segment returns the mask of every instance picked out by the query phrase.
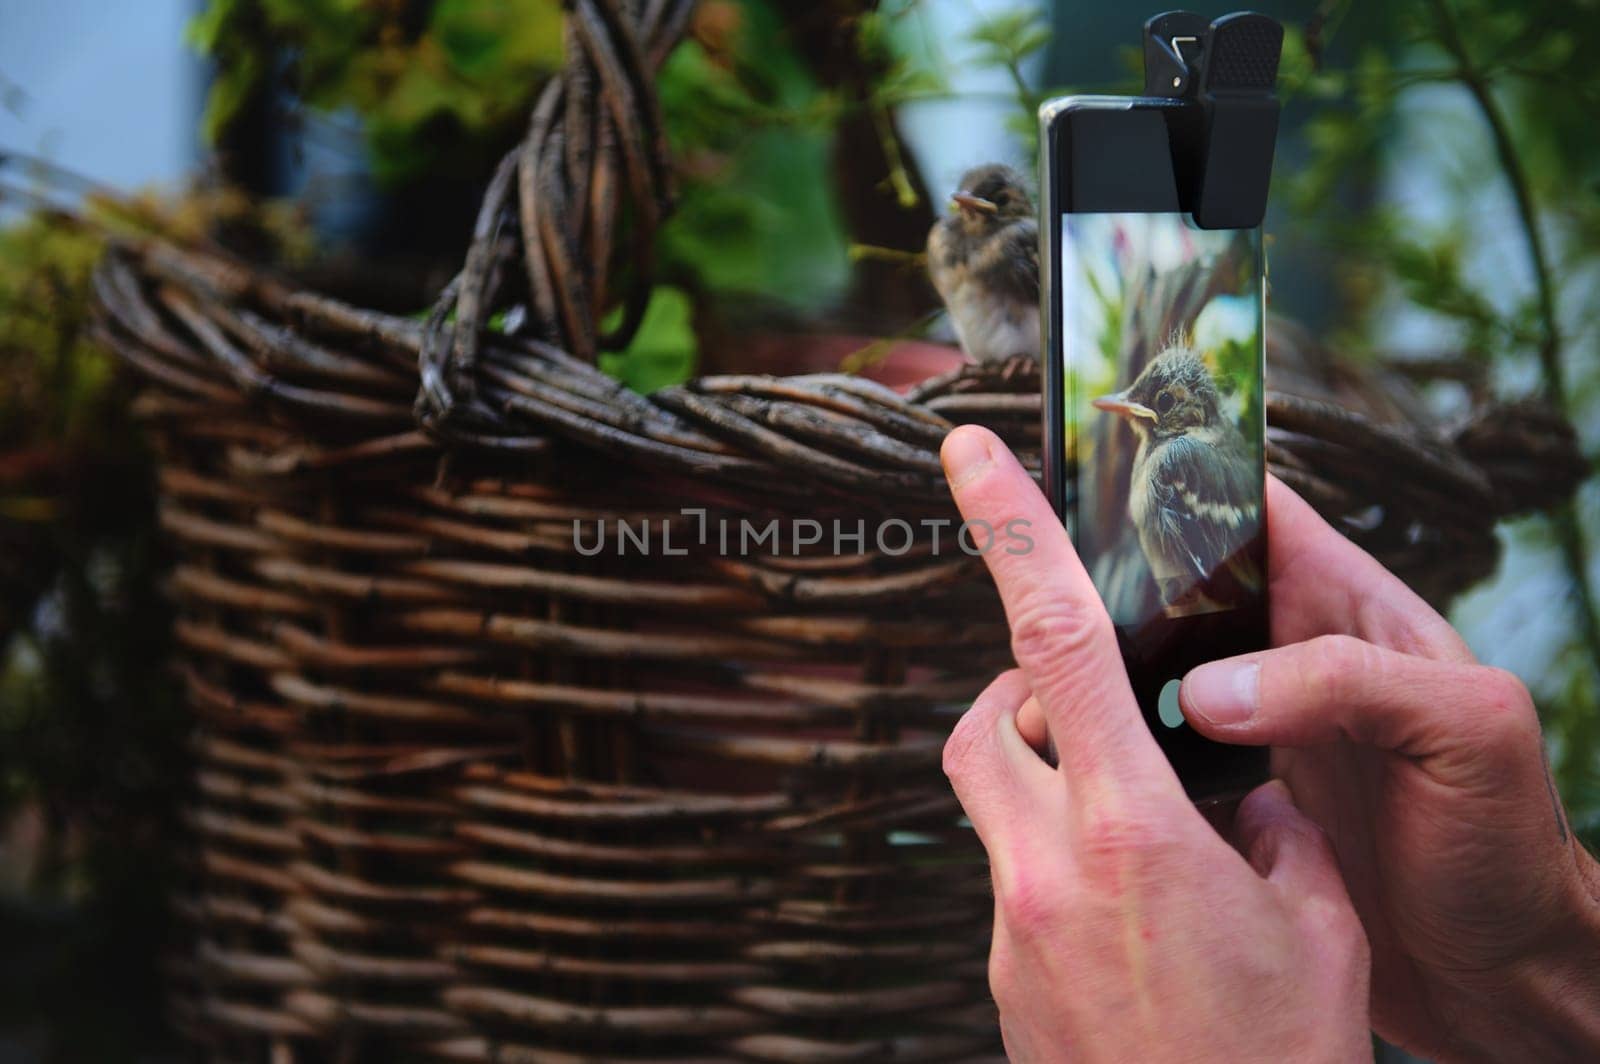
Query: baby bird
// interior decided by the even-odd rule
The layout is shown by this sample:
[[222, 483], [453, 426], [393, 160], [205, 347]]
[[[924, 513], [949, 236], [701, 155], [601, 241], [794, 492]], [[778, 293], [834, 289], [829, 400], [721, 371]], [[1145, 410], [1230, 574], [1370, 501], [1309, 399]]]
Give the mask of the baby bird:
[[1255, 559], [1244, 549], [1259, 532], [1263, 474], [1258, 460], [1231, 419], [1224, 412], [1213, 378], [1195, 350], [1177, 343], [1160, 353], [1125, 391], [1093, 400], [1094, 407], [1124, 417], [1138, 439], [1129, 486], [1129, 513], [1168, 615], [1202, 612], [1236, 605], [1243, 594], [1258, 592], [1263, 582]]
[[944, 301], [963, 351], [976, 362], [1000, 362], [1022, 355], [1038, 361], [1040, 352], [1038, 227], [1031, 198], [1022, 177], [1008, 166], [990, 164], [967, 171], [953, 196], [951, 211], [934, 225], [928, 238], [927, 259], [931, 280]]

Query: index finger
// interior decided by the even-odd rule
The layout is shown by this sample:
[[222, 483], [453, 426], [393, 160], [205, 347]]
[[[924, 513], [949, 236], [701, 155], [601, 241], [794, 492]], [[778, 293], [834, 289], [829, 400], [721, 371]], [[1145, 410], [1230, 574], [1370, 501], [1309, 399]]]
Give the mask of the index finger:
[[990, 541], [983, 556], [1001, 596], [1012, 635], [1013, 656], [1025, 673], [1043, 711], [1071, 785], [1124, 790], [1130, 784], [1146, 784], [1182, 795], [1181, 788], [1140, 714], [1125, 671], [1110, 619], [1061, 522], [1029, 475], [995, 434], [974, 425], [954, 429], [944, 442], [940, 455], [957, 505], [969, 526], [977, 526]]

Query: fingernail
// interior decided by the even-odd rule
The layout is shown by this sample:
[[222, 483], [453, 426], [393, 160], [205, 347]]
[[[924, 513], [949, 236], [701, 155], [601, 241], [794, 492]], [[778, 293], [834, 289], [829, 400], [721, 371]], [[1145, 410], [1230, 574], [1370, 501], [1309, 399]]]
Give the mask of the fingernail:
[[1245, 722], [1255, 714], [1259, 703], [1259, 663], [1252, 661], [1223, 661], [1200, 665], [1183, 678], [1179, 700], [1187, 710], [1211, 723], [1219, 725], [1235, 725]]
[[958, 428], [947, 436], [941, 448], [941, 460], [948, 480], [952, 488], [959, 487], [984, 471], [993, 460], [989, 445], [990, 436], [986, 433], [968, 428]]

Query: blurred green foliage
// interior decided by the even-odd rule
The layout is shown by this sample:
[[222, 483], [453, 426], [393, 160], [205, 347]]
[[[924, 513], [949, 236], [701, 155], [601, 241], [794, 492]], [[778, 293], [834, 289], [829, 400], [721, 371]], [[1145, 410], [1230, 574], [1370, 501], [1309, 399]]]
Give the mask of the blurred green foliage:
[[797, 308], [823, 306], [838, 296], [848, 279], [847, 247], [829, 179], [830, 137], [838, 102], [821, 88], [790, 40], [774, 7], [760, 0], [721, 4], [715, 30], [684, 42], [670, 57], [658, 80], [660, 99], [680, 176], [678, 207], [660, 235], [664, 275], [705, 297], [724, 300], [755, 299]]
[[[0, 916], [0, 939], [52, 962], [0, 966], [0, 1017], [47, 1017], [58, 1060], [123, 1058], [150, 1043], [166, 876], [160, 837], [171, 828], [185, 722], [162, 672], [164, 608], [154, 592], [153, 490], [115, 373], [84, 335], [87, 273], [100, 242], [85, 229], [38, 218], [0, 233], [0, 821], [35, 812], [48, 828], [29, 883], [47, 906], [78, 906], [88, 918], [61, 932]], [[1287, 128], [1298, 128], [1305, 164], [1277, 171], [1274, 194], [1337, 263], [1341, 351], [1382, 353], [1396, 309], [1429, 314], [1443, 343], [1483, 367], [1486, 388], [1544, 393], [1564, 405], [1592, 452], [1600, 442], [1600, 331], [1585, 310], [1600, 291], [1600, 143], [1592, 134], [1600, 74], [1586, 54], [1600, 30], [1600, 5], [1559, 0], [1411, 0], [1354, 11], [1352, 0], [1324, 0], [1307, 20], [1290, 25], [1281, 74]], [[631, 387], [647, 392], [693, 374], [701, 312], [747, 303], [808, 312], [829, 305], [847, 287], [852, 253], [831, 179], [833, 134], [843, 116], [869, 112], [892, 163], [886, 179], [902, 203], [916, 196], [891, 125], [894, 107], [949, 94], [937, 46], [918, 31], [923, 0], [890, 0], [840, 26], [878, 75], [859, 95], [826, 87], [788, 33], [780, 0], [702, 0], [694, 32], [662, 70], [658, 86], [678, 170], [679, 207], [661, 234], [659, 286], [634, 342], [602, 364]], [[264, 99], [282, 97], [333, 124], [358, 124], [377, 175], [394, 182], [441, 172], [481, 174], [520, 132], [540, 84], [562, 59], [559, 0], [208, 0], [191, 31], [196, 46], [218, 62], [203, 122], [214, 142]], [[1557, 571], [1566, 593], [1558, 648], [1524, 672], [1546, 719], [1553, 765], [1576, 826], [1593, 845], [1600, 837], [1600, 640], [1588, 530], [1600, 523], [1600, 488], [1591, 480], [1576, 508], [1509, 526], [1510, 552]], [[1032, 6], [981, 14], [966, 40], [976, 62], [1006, 70], [1014, 87], [1013, 131], [1030, 144], [1041, 90], [1026, 74], [1049, 32]], [[1423, 213], [1383, 192], [1415, 168], [1426, 167], [1435, 199]], [[83, 1023], [87, 1001], [134, 998]], [[1487, 588], [1489, 617], [1514, 589]]]
[[[1282, 76], [1289, 115], [1303, 116], [1309, 162], [1294, 172], [1278, 171], [1275, 192], [1290, 197], [1297, 224], [1309, 227], [1341, 263], [1342, 350], [1382, 352], [1396, 311], [1423, 315], [1445, 349], [1480, 367], [1484, 386], [1510, 394], [1534, 392], [1560, 405], [1578, 428], [1589, 455], [1600, 441], [1600, 338], [1586, 311], [1600, 278], [1600, 148], [1590, 134], [1600, 93], [1600, 72], [1584, 53], [1600, 29], [1600, 6], [1548, 0], [1412, 0], [1382, 8], [1376, 27], [1357, 40], [1339, 42], [1338, 33], [1354, 6], [1345, 0], [1324, 4], [1314, 21], [1289, 33]], [[1557, 779], [1578, 830], [1593, 847], [1600, 839], [1600, 616], [1596, 601], [1592, 537], [1597, 484], [1591, 479], [1575, 505], [1507, 528], [1509, 569], [1487, 593], [1505, 602], [1516, 594], [1508, 579], [1534, 579], [1542, 566], [1566, 586], [1558, 645], [1517, 666], [1541, 706]], [[1504, 631], [1503, 616], [1480, 596], [1457, 613], [1492, 639]], [[1330, 41], [1354, 56], [1339, 66], [1325, 61]], [[1361, 188], [1380, 190], [1375, 202], [1351, 194]]]
[[644, 394], [684, 381], [693, 375], [697, 352], [697, 343], [692, 320], [693, 306], [688, 296], [682, 289], [663, 284], [655, 287], [641, 324], [627, 348], [620, 352], [602, 353], [599, 362], [601, 369], [634, 390]]
[[[1586, 45], [1600, 34], [1600, 5], [1562, 0], [1409, 0], [1380, 6], [1321, 0], [1310, 13], [1288, 19], [1278, 87], [1285, 109], [1272, 196], [1288, 206], [1293, 235], [1330, 261], [1337, 280], [1331, 344], [1346, 357], [1372, 358], [1393, 353], [1396, 320], [1425, 321], [1441, 354], [1455, 356], [1478, 371], [1477, 388], [1511, 396], [1536, 393], [1559, 405], [1577, 428], [1591, 463], [1600, 443], [1600, 329], [1586, 310], [1600, 294], [1600, 140], [1592, 136], [1600, 76]], [[1600, 601], [1591, 529], [1600, 526], [1600, 481], [1591, 477], [1572, 506], [1506, 526], [1507, 562], [1491, 584], [1465, 597], [1453, 616], [1486, 652], [1504, 641], [1505, 613], [1521, 581], [1551, 580], [1565, 591], [1553, 607], [1563, 613], [1554, 642], [1506, 664], [1519, 672], [1541, 707], [1555, 775], [1578, 832], [1592, 848], [1600, 845]], [[1003, 42], [1039, 45], [1022, 14], [992, 16], [993, 59], [1020, 69]], [[1017, 129], [1030, 130], [1036, 96], [1019, 75]], [[1140, 62], [1136, 50], [1126, 53], [1130, 71]], [[1434, 397], [1447, 410], [1452, 397]]]
[[165, 1043], [160, 964], [169, 941], [178, 798], [186, 789], [188, 720], [168, 682], [168, 611], [154, 580], [160, 561], [155, 529], [152, 479], [131, 434], [117, 433], [126, 449], [119, 454], [79, 455], [66, 473], [73, 481], [49, 498], [50, 515], [30, 514], [31, 529], [0, 528], [8, 556], [0, 587], [9, 609], [26, 611], [11, 624], [0, 652], [0, 825], [15, 833], [7, 879], [16, 878], [0, 901], [0, 939], [7, 943], [0, 969], [0, 1027], [26, 1029], [44, 1048], [42, 1059], [68, 1061], [132, 1059]]
[[[863, 112], [870, 116], [889, 166], [885, 179], [902, 207], [916, 207], [920, 196], [894, 127], [893, 110], [905, 103], [948, 95], [945, 63], [925, 33], [924, 0], [893, 0], [843, 9], [838, 28], [871, 78], [865, 85], [821, 83], [817, 56], [804, 54], [794, 32], [800, 16], [774, 0], [705, 0], [697, 9], [689, 37], [672, 53], [656, 82], [679, 178], [676, 207], [658, 240], [659, 275], [689, 298], [696, 322], [813, 316], [843, 299], [858, 261], [843, 225], [834, 154], [839, 123]], [[486, 172], [494, 156], [519, 134], [539, 84], [561, 62], [561, 5], [555, 0], [513, 0], [492, 5], [460, 0], [209, 0], [189, 30], [193, 44], [217, 63], [204, 118], [205, 136], [215, 144], [266, 104], [278, 113], [316, 115], [335, 135], [356, 127], [376, 175], [392, 182], [445, 172]], [[1047, 24], [1036, 8], [1021, 5], [981, 17], [964, 42], [967, 61], [1008, 71], [1028, 120], [1016, 122], [1019, 135], [1031, 136], [1031, 110], [1040, 98], [1023, 69], [1048, 39]], [[652, 314], [629, 351], [606, 358], [606, 369], [623, 380], [664, 383], [662, 349], [682, 349], [673, 314]], [[686, 377], [696, 362], [674, 361]]]
[[[646, 389], [687, 379], [695, 367], [692, 347], [685, 359], [684, 296], [692, 305], [778, 305], [796, 310], [828, 305], [843, 292], [850, 272], [848, 250], [829, 178], [831, 138], [842, 102], [820, 86], [790, 38], [778, 8], [765, 0], [709, 0], [696, 16], [696, 32], [673, 52], [657, 82], [678, 173], [677, 207], [658, 240], [660, 274], [678, 291], [663, 294], [627, 351], [609, 355], [602, 364], [613, 376]], [[462, 0], [390, 4], [361, 0], [211, 0], [190, 29], [194, 44], [218, 63], [203, 125], [214, 143], [264, 94], [281, 93], [290, 104], [360, 125], [374, 173], [390, 182], [462, 170], [481, 174], [521, 131], [538, 88], [562, 59], [562, 7], [556, 0], [522, 0], [494, 5]]]
[[[1119, 351], [1125, 326], [1127, 302], [1120, 287], [1109, 291], [1096, 270], [1086, 270], [1084, 276], [1090, 291], [1102, 314], [1101, 325], [1097, 338], [1096, 349], [1109, 359], [1114, 357], [1113, 353]], [[1108, 376], [1106, 383], [1112, 387], [1116, 387], [1115, 366], [1103, 370]]]
[[[89, 341], [82, 328], [67, 325], [86, 320], [88, 309], [88, 278], [104, 244], [94, 232], [39, 216], [31, 216], [8, 228], [0, 229], [0, 448], [13, 448], [40, 439], [79, 439], [96, 431], [105, 416], [107, 389], [112, 370], [111, 355]], [[12, 498], [10, 517], [27, 518], [30, 506]]]
[[[131, 380], [91, 334], [90, 280], [109, 234], [132, 238], [150, 230], [193, 241], [223, 226], [282, 263], [298, 260], [310, 247], [299, 210], [291, 205], [261, 205], [228, 190], [198, 189], [172, 202], [149, 196], [86, 199], [73, 215], [41, 210], [0, 225], [0, 850], [0, 1015], [0, 1029], [23, 1032], [47, 1061], [126, 1060], [159, 1051], [171, 1036], [164, 1026], [160, 965], [169, 936], [178, 804], [190, 776], [185, 744], [190, 724], [168, 673], [170, 617], [157, 581], [166, 564], [157, 534], [154, 467], [132, 412]], [[34, 175], [43, 192], [53, 173], [41, 164]]]
[[183, 743], [187, 725], [165, 675], [167, 610], [157, 591], [153, 478], [109, 354], [88, 339], [88, 279], [103, 245], [97, 231], [66, 218], [35, 215], [0, 230], [0, 835], [15, 835], [0, 890], [0, 939], [7, 943], [0, 969], [0, 1026], [26, 1029], [47, 1060], [123, 1060], [162, 1044], [159, 961], [167, 927], [175, 801], [186, 775]]
[[1047, 17], [1036, 7], [1026, 6], [987, 13], [979, 18], [969, 34], [970, 41], [977, 46], [977, 59], [980, 64], [1004, 69], [1011, 78], [1020, 107], [1009, 120], [1009, 128], [1025, 144], [1025, 154], [1031, 158], [1037, 151], [1038, 122], [1036, 116], [1039, 105], [1050, 95], [1031, 82], [1024, 72], [1024, 66], [1050, 43], [1053, 31]]
[[1256, 335], [1246, 339], [1229, 335], [1212, 354], [1215, 375], [1224, 394], [1234, 396], [1240, 415], [1239, 427], [1247, 440], [1264, 439], [1264, 399], [1265, 383], [1262, 362], [1263, 347], [1260, 334], [1266, 325], [1261, 316], [1262, 304], [1257, 293], [1265, 250], [1260, 241], [1241, 235], [1235, 238], [1235, 268], [1238, 274], [1221, 290], [1227, 293], [1242, 293], [1251, 299]]
[[261, 95], [284, 89], [297, 103], [324, 115], [344, 113], [360, 119], [375, 174], [395, 181], [427, 173], [478, 173], [518, 135], [542, 79], [558, 67], [562, 57], [562, 9], [558, 0], [440, 0], [392, 3], [369, 0], [210, 0], [190, 28], [190, 42], [218, 64], [203, 118], [203, 134], [215, 144]]

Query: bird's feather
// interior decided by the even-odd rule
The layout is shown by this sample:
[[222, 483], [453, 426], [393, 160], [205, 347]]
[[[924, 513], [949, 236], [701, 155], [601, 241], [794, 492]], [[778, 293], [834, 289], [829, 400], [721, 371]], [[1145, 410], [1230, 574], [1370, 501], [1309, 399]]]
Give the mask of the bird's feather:
[[947, 309], [958, 340], [968, 356], [979, 362], [1003, 361], [1020, 356], [1038, 359], [1040, 345], [1038, 229], [1031, 200], [1021, 175], [1001, 165], [976, 166], [962, 177], [959, 208], [935, 222], [926, 245], [929, 275]]
[[947, 309], [962, 349], [975, 360], [982, 362], [1001, 361], [1019, 355], [1037, 358], [1041, 340], [1039, 309], [1036, 303], [1026, 303], [1016, 300], [995, 298], [969, 280], [955, 287], [946, 300]]
[[[1039, 293], [1037, 227], [1033, 219], [1020, 219], [1006, 225], [980, 242], [966, 241], [967, 257], [961, 266], [936, 271], [933, 278], [944, 300], [963, 350], [979, 362], [998, 361], [1021, 355], [1037, 358], [1041, 343], [1038, 297]], [[930, 253], [942, 252], [954, 242], [943, 238], [930, 241]]]
[[1143, 548], [1164, 588], [1163, 597], [1169, 601], [1213, 578], [1231, 564], [1259, 530], [1260, 471], [1236, 432], [1180, 435], [1152, 448], [1143, 464], [1143, 497], [1132, 500]]
[[1038, 228], [1035, 219], [1028, 218], [1013, 221], [982, 243], [970, 259], [971, 277], [996, 298], [1037, 307], [1039, 298]]

